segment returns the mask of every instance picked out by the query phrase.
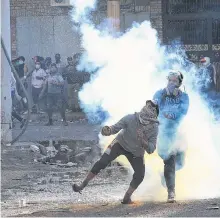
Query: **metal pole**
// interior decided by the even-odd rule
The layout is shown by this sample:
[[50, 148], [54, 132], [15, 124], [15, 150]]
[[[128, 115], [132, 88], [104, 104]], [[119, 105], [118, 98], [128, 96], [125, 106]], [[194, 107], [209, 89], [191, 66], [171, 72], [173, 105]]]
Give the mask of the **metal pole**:
[[115, 31], [120, 31], [120, 0], [108, 0], [107, 5], [107, 16], [109, 20], [110, 24], [110, 28]]
[[[12, 103], [11, 96], [11, 70], [4, 53], [3, 49], [1, 49], [1, 142], [5, 143], [9, 143], [12, 139], [11, 120]], [[3, 22], [1, 24], [2, 37], [9, 52], [9, 57], [11, 57], [11, 50], [10, 23], [10, 4], [9, 0], [2, 0], [1, 3], [1, 17]]]

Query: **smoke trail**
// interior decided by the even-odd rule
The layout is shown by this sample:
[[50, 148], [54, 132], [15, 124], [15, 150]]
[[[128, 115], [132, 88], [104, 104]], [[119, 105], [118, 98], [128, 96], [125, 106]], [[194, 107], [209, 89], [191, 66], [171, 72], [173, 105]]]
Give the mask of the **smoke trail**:
[[[179, 136], [175, 146], [179, 149], [186, 151], [186, 164], [183, 170], [177, 172], [176, 190], [178, 199], [198, 198], [215, 197], [220, 195], [220, 159], [215, 149], [220, 145], [217, 138], [217, 131], [220, 127], [220, 125], [213, 123], [212, 115], [193, 86], [197, 69], [194, 65], [187, 61], [183, 50], [180, 49], [181, 46], [176, 43], [168, 50], [164, 47], [160, 45], [156, 32], [148, 21], [139, 24], [135, 23], [129, 31], [116, 37], [111, 35], [107, 30], [98, 28], [89, 21], [90, 11], [95, 9], [95, 1], [85, 0], [83, 5], [77, 1], [72, 1], [76, 11], [73, 14], [73, 20], [80, 23], [80, 31], [82, 35], [82, 45], [85, 51], [80, 66], [90, 72], [98, 69], [89, 83], [85, 84], [80, 94], [81, 105], [90, 117], [96, 118], [111, 125], [127, 114], [139, 111], [147, 99], [151, 99], [156, 90], [160, 89], [165, 87], [167, 73], [169, 69], [178, 69], [185, 75], [184, 84], [190, 99], [190, 107], [188, 115], [182, 124], [179, 132]], [[138, 191], [137, 195], [139, 199], [144, 190], [144, 199], [149, 198], [148, 194], [152, 195], [154, 199], [160, 199], [165, 193], [165, 189], [161, 188], [159, 172], [162, 172], [163, 165], [162, 160], [155, 154], [151, 155], [146, 155], [146, 165], [148, 175]], [[100, 108], [104, 111], [108, 111], [109, 117], [106, 121], [96, 114]], [[113, 138], [100, 137], [100, 143], [104, 148]], [[119, 159], [126, 164], [124, 159]]]

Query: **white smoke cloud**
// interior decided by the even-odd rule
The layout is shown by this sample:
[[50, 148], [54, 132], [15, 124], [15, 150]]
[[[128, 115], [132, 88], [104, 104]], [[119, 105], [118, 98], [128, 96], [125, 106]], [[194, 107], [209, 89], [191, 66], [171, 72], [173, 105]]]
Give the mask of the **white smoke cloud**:
[[[90, 22], [80, 17], [88, 18], [89, 12], [89, 8], [93, 10], [95, 7], [95, 0], [76, 0], [72, 2], [76, 9], [73, 15], [74, 22], [80, 22], [80, 29], [82, 36], [82, 46], [85, 51], [84, 55], [81, 61], [81, 66], [91, 71], [98, 67], [98, 72], [93, 75], [91, 81], [85, 85], [80, 93], [80, 97], [81, 103], [88, 115], [96, 116], [97, 108], [101, 106], [111, 117], [106, 121], [109, 125], [117, 122], [120, 118], [129, 113], [133, 113], [140, 110], [147, 99], [152, 99], [153, 94], [159, 89], [165, 87], [167, 72], [170, 69], [177, 69], [184, 73], [184, 84], [189, 95], [190, 99], [190, 107], [189, 112], [180, 129], [181, 138], [177, 141], [176, 146], [186, 151], [186, 163], [185, 168], [177, 172], [177, 179], [176, 184], [177, 198], [182, 199], [215, 197], [220, 195], [220, 159], [218, 154], [215, 149], [220, 146], [217, 136], [220, 125], [213, 123], [212, 115], [199, 96], [193, 89], [192, 83], [197, 69], [192, 65], [187, 65], [183, 51], [174, 48], [173, 52], [167, 52], [165, 47], [161, 46], [157, 36], [156, 30], [152, 28], [150, 22], [146, 21], [140, 24], [135, 23], [129, 31], [116, 37], [110, 35], [107, 30], [97, 28]], [[150, 174], [142, 184], [137, 193], [137, 197], [144, 193], [150, 193], [153, 199], [161, 200], [161, 196], [165, 193], [161, 187], [159, 174], [162, 170], [163, 164], [160, 158], [156, 154], [146, 157], [146, 165], [148, 174]], [[100, 137], [100, 143], [105, 147], [112, 138]], [[146, 200], [146, 194], [143, 196]]]
[[88, 14], [94, 9], [95, 9], [96, 5], [96, 0], [71, 0], [70, 3], [70, 4], [74, 6], [73, 12], [72, 15], [74, 22], [79, 23], [85, 22], [90, 20], [87, 19]]

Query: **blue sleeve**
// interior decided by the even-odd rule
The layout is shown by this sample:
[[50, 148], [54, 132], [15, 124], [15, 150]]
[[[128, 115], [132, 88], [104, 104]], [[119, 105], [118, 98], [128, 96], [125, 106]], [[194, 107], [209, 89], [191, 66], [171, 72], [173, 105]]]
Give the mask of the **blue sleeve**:
[[178, 113], [176, 115], [176, 119], [180, 121], [183, 117], [187, 114], [189, 106], [189, 99], [188, 94], [184, 93], [183, 92], [181, 99], [181, 106]]
[[189, 98], [188, 94], [184, 93], [183, 95], [182, 104], [181, 111], [182, 109], [182, 114], [185, 115], [187, 114], [189, 107]]
[[159, 106], [160, 105], [162, 98], [163, 94], [163, 90], [159, 90], [154, 94], [153, 98], [154, 102], [155, 100]]

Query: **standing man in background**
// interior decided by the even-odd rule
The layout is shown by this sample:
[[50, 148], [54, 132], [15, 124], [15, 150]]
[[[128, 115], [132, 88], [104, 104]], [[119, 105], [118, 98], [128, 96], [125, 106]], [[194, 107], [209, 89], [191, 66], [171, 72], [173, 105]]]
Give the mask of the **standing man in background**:
[[55, 60], [56, 66], [58, 70], [58, 73], [60, 73], [60, 75], [64, 75], [63, 74], [65, 68], [65, 64], [61, 61], [61, 56], [58, 52], [56, 55], [55, 53]]
[[32, 74], [32, 78], [31, 82], [32, 86], [32, 95], [34, 106], [35, 108], [36, 106], [36, 111], [38, 114], [39, 110], [39, 96], [42, 90], [46, 77], [47, 76], [45, 71], [41, 68], [41, 66], [40, 62], [36, 62], [35, 67], [35, 69]]
[[79, 91], [82, 86], [83, 82], [84, 73], [77, 70], [77, 66], [79, 62], [80, 54], [76, 53], [73, 57], [68, 57], [67, 60], [68, 64], [64, 70], [63, 77], [67, 84], [68, 88], [68, 105], [70, 110], [78, 112], [80, 111], [79, 99], [78, 94]]
[[52, 61], [51, 57], [46, 57], [45, 62], [45, 71], [47, 75], [48, 76], [50, 72], [50, 68], [52, 63]]
[[73, 100], [74, 93], [73, 78], [75, 70], [75, 68], [74, 64], [73, 59], [72, 57], [68, 57], [67, 60], [68, 65], [66, 67], [64, 71], [63, 76], [64, 80], [67, 82], [68, 90], [68, 106], [69, 110], [73, 110], [74, 106], [74, 98]]
[[[63, 76], [65, 69], [65, 65], [61, 60], [61, 56], [58, 52], [56, 55], [55, 53], [55, 62], [57, 69], [58, 73], [62, 76]], [[62, 87], [62, 95], [63, 101], [66, 106], [68, 105], [68, 87], [67, 82], [68, 81], [64, 80], [64, 85]]]
[[62, 93], [62, 89], [64, 84], [64, 81], [62, 77], [58, 72], [58, 70], [55, 63], [54, 63], [52, 64], [51, 65], [50, 73], [49, 75], [45, 82], [43, 90], [41, 91], [40, 98], [41, 99], [45, 92], [47, 95], [47, 107], [48, 117], [49, 119], [47, 124], [46, 125], [46, 126], [50, 126], [53, 125], [52, 114], [53, 116], [53, 108], [57, 105], [63, 120], [63, 124], [66, 126], [68, 125], [65, 114], [65, 105], [63, 101]]
[[12, 105], [12, 114], [11, 112], [12, 117], [16, 119], [21, 123], [20, 128], [24, 128], [23, 127], [25, 123], [27, 121], [23, 118], [16, 112], [15, 107], [16, 102], [18, 102], [22, 100], [22, 97], [18, 95], [16, 88], [16, 81], [13, 75], [13, 73], [11, 73], [11, 89]]
[[[13, 64], [18, 74], [19, 78], [22, 82], [24, 86], [27, 90], [28, 87], [28, 85], [26, 79], [26, 78], [28, 74], [28, 68], [26, 64], [25, 63], [25, 58], [22, 56], [21, 56], [16, 59], [12, 61]], [[19, 83], [16, 83], [16, 89], [18, 93], [18, 95], [22, 97], [23, 98], [25, 97], [24, 93]], [[20, 104], [20, 110], [21, 112], [24, 108], [25, 110], [25, 106], [22, 102], [18, 103]]]
[[216, 78], [217, 80], [216, 70], [213, 64], [211, 64], [210, 59], [209, 57], [205, 57], [200, 60], [202, 65], [199, 71], [196, 80], [197, 78], [197, 81], [198, 89], [202, 97], [207, 105], [211, 111], [215, 116], [218, 120], [220, 115], [218, 111], [218, 107], [220, 106], [220, 95], [217, 91], [217, 85]]
[[78, 53], [76, 54], [75, 54], [73, 58], [74, 64], [74, 73], [72, 77], [72, 82], [73, 96], [73, 100], [74, 106], [73, 110], [78, 112], [80, 111], [79, 96], [79, 92], [83, 84], [84, 72], [82, 72], [77, 69], [77, 65], [79, 64], [80, 58], [80, 54]]
[[201, 84], [200, 90], [202, 93], [203, 94], [208, 94], [209, 96], [210, 92], [211, 92], [215, 91], [216, 83], [216, 72], [215, 67], [211, 64], [210, 59], [209, 57], [205, 57], [200, 60], [200, 61], [202, 65], [199, 72], [199, 76], [200, 86]]

